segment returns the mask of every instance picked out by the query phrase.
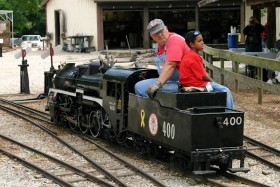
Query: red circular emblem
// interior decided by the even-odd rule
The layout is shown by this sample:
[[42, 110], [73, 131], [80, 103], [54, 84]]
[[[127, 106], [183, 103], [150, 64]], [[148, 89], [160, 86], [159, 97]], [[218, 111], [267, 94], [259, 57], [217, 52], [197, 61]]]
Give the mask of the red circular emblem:
[[157, 134], [158, 130], [158, 121], [157, 116], [153, 113], [152, 113], [149, 118], [149, 130], [152, 136], [155, 136]]

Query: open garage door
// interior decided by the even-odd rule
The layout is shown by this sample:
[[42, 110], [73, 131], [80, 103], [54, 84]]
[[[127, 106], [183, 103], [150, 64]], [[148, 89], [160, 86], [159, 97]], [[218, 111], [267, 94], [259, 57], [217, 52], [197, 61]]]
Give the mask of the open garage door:
[[61, 37], [62, 33], [66, 32], [65, 31], [64, 16], [64, 14], [62, 10], [56, 10], [55, 13], [55, 45], [59, 45], [63, 43], [63, 39]]
[[104, 46], [108, 45], [109, 50], [110, 49], [119, 48], [128, 48], [126, 37], [128, 38], [129, 44], [131, 48], [138, 48], [143, 47], [143, 22], [142, 17], [143, 19], [143, 15], [142, 11], [136, 11], [138, 10], [130, 11], [125, 11], [120, 10], [116, 11], [110, 10], [104, 10], [103, 19], [104, 41], [105, 42]]

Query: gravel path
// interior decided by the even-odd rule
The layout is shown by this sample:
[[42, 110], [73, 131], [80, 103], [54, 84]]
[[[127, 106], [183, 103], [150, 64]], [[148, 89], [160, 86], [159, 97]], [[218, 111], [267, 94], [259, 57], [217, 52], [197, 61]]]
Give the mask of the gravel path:
[[[280, 117], [280, 96], [266, 92], [265, 92], [262, 106], [257, 104], [257, 90], [248, 89], [243, 85], [246, 88], [239, 93], [235, 93], [232, 91], [235, 102], [235, 106], [237, 110], [245, 111], [245, 134], [251, 137], [280, 149], [280, 125], [279, 121]], [[1, 174], [0, 179], [0, 186], [10, 187], [15, 186], [50, 186], [50, 182], [43, 178], [37, 179], [33, 177], [34, 172], [18, 164], [2, 155], [0, 155], [0, 170]], [[3, 53], [3, 57], [0, 57], [0, 94], [15, 94], [20, 92], [20, 69], [21, 59], [15, 59], [14, 55], [20, 51], [19, 49], [7, 53]], [[29, 65], [28, 69], [30, 90], [31, 94], [30, 97], [36, 96], [44, 91], [44, 72], [50, 70], [50, 56], [42, 60], [40, 56], [43, 51], [35, 51], [35, 50], [29, 53], [26, 58]], [[263, 166], [247, 158], [246, 163], [246, 167], [250, 167], [251, 171], [243, 176], [258, 180], [272, 186], [280, 186], [280, 173]], [[81, 64], [93, 59], [97, 59], [99, 54], [98, 52], [92, 53], [78, 53], [60, 52], [53, 57], [54, 67], [56, 68], [61, 63], [70, 62], [74, 62], [77, 64]], [[15, 123], [4, 112], [0, 111], [0, 128], [9, 128], [12, 132], [11, 123], [9, 122]], [[269, 174], [263, 174], [265, 171], [270, 171]], [[231, 88], [232, 83], [226, 84]], [[39, 102], [39, 107], [45, 108], [41, 106]], [[1, 133], [6, 132], [1, 130]]]
[[[0, 62], [1, 66], [0, 73], [0, 83], [1, 87], [0, 94], [4, 94], [19, 93], [20, 91], [20, 67], [18, 66], [22, 64], [22, 58], [15, 59], [14, 55], [20, 52], [20, 49], [18, 49], [7, 53], [3, 53], [3, 58], [0, 57]], [[42, 93], [44, 90], [44, 72], [49, 71], [51, 64], [51, 56], [44, 59], [42, 59], [40, 55], [45, 51], [37, 51], [32, 48], [32, 51], [26, 55], [26, 59], [28, 64], [29, 64], [28, 69], [30, 93], [36, 95]], [[62, 51], [57, 54], [53, 55], [53, 64], [56, 69], [60, 63], [70, 62], [74, 62], [78, 64], [87, 62], [89, 60], [98, 58], [98, 53], [71, 53]]]

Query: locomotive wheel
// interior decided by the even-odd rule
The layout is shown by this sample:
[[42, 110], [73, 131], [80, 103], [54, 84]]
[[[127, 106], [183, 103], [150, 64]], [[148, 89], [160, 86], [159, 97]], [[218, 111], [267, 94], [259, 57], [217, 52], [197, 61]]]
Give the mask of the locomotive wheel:
[[66, 128], [70, 127], [69, 126], [69, 122], [65, 119], [64, 115], [66, 114], [61, 114], [60, 116], [60, 120], [61, 119], [59, 124]]
[[85, 116], [79, 124], [79, 128], [80, 130], [83, 134], [87, 134], [89, 131], [89, 124], [88, 126], [89, 122], [88, 124], [89, 119], [89, 115], [86, 114]]
[[118, 134], [116, 139], [119, 144], [124, 144], [127, 139], [127, 132], [128, 131], [124, 130], [122, 131]]
[[132, 149], [134, 146], [134, 141], [129, 139], [128, 139], [124, 142], [124, 146], [127, 148]]
[[89, 126], [91, 126], [90, 130], [90, 134], [94, 137], [96, 138], [97, 137], [100, 135], [101, 126], [100, 119], [100, 112], [94, 111], [92, 111], [89, 116]]
[[69, 122], [70, 129], [75, 130], [77, 129], [77, 126], [73, 123]]
[[105, 110], [101, 109], [103, 110], [99, 111], [100, 113], [100, 119], [103, 127], [104, 126], [108, 128], [111, 128], [111, 123], [108, 115]]
[[[62, 126], [67, 127], [69, 126], [72, 130], [75, 130], [76, 129], [76, 125], [70, 122], [66, 119], [67, 116], [71, 116], [72, 115], [68, 112], [62, 112], [60, 116], [60, 122], [59, 122]], [[64, 95], [59, 95], [58, 99], [58, 103], [64, 106], [64, 107], [71, 108], [73, 104], [73, 102], [72, 98]]]
[[188, 166], [188, 164], [186, 160], [180, 155], [176, 155], [175, 153], [175, 155], [171, 157], [171, 162], [174, 166], [179, 168], [182, 169], [183, 169]]
[[161, 154], [161, 152], [159, 146], [156, 145], [151, 143], [148, 148], [148, 153], [150, 157], [155, 158], [159, 158]]
[[80, 131], [84, 134], [88, 133], [89, 129], [89, 128], [82, 125], [79, 126]]

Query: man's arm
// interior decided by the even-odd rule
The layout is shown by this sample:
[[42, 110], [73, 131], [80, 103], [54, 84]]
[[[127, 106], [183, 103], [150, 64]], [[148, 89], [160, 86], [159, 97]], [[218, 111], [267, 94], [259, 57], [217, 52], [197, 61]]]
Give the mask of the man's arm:
[[173, 73], [176, 68], [178, 62], [173, 61], [169, 61], [165, 63], [162, 68], [162, 71], [159, 76], [158, 80], [161, 84], [161, 85], [165, 84], [167, 80], [171, 77]]
[[158, 89], [162, 87], [162, 85], [166, 83], [166, 82], [172, 75], [177, 65], [177, 62], [172, 61], [168, 61], [166, 62], [165, 62], [162, 68], [162, 72], [160, 74], [158, 79], [153, 84], [148, 87], [146, 91], [147, 95], [151, 98], [154, 98]]

